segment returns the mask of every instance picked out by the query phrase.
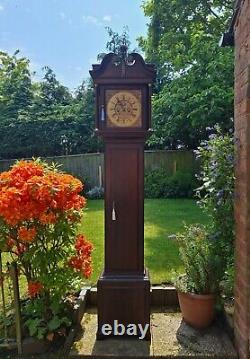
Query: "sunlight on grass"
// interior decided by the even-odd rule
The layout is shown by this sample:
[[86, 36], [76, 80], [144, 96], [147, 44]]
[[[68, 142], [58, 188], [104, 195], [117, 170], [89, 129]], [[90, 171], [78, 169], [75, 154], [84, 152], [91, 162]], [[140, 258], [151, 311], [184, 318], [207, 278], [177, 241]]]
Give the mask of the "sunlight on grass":
[[[8, 277], [5, 277], [4, 282], [4, 291], [6, 307], [7, 311], [11, 308], [8, 307], [13, 303], [14, 298], [13, 297], [13, 291], [12, 280], [9, 275]], [[21, 274], [19, 277], [19, 285], [20, 297], [22, 298], [26, 295], [27, 289], [27, 285], [25, 277]], [[3, 269], [4, 274], [7, 270], [7, 262], [11, 263], [12, 261], [10, 254], [6, 253], [2, 253]], [[1, 314], [3, 309], [2, 298], [2, 294], [1, 292], [0, 299], [0, 316]], [[0, 338], [2, 334], [0, 327]]]

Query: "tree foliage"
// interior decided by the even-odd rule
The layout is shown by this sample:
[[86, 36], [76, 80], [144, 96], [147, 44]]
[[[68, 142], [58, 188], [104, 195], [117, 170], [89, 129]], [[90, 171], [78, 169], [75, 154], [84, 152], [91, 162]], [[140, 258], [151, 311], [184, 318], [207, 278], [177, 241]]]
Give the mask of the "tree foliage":
[[44, 100], [44, 102], [47, 106], [60, 104], [65, 105], [69, 104], [71, 99], [71, 95], [68, 89], [64, 86], [60, 84], [55, 75], [53, 71], [53, 70], [48, 67], [45, 67], [46, 72], [44, 76], [44, 80], [41, 85], [41, 89], [42, 97]]
[[[127, 26], [124, 26], [121, 35], [117, 32], [113, 31], [113, 29], [109, 27], [105, 27], [108, 33], [109, 39], [106, 44], [106, 49], [109, 53], [111, 52], [117, 55], [117, 59], [121, 60], [124, 56], [126, 54], [133, 52], [140, 51], [136, 49], [131, 50], [131, 42], [129, 38], [129, 30]], [[100, 61], [103, 59], [106, 54], [107, 53], [101, 53], [97, 55], [97, 60]]]
[[227, 22], [232, 13], [233, 0], [225, 0], [149, 0], [144, 2], [144, 12], [150, 19], [147, 38], [140, 38], [140, 44], [145, 52], [147, 61], [153, 62], [157, 69], [157, 79], [153, 104], [153, 127], [155, 131], [148, 143], [150, 147], [173, 148], [183, 147], [190, 148], [196, 148], [200, 141], [207, 138], [206, 128], [219, 123], [222, 129], [226, 131], [232, 127], [233, 105], [233, 51], [228, 48], [220, 48], [218, 44], [221, 34], [225, 31]]
[[29, 60], [18, 55], [18, 50], [12, 55], [2, 52], [0, 54], [0, 139], [1, 143], [0, 158], [19, 158], [37, 156], [47, 156], [71, 154], [86, 152], [95, 152], [101, 149], [102, 145], [100, 141], [94, 134], [94, 116], [95, 101], [93, 83], [90, 81], [83, 82], [74, 93], [60, 83], [52, 69], [48, 67], [44, 67], [44, 76], [42, 80], [38, 82], [32, 81], [32, 76], [29, 65]]
[[20, 118], [22, 114], [27, 112], [32, 101], [32, 90], [31, 75], [29, 67], [29, 60], [23, 57], [20, 58], [18, 57], [19, 51], [16, 51], [13, 56], [11, 56], [4, 52], [0, 52], [0, 121], [11, 118], [15, 119]]

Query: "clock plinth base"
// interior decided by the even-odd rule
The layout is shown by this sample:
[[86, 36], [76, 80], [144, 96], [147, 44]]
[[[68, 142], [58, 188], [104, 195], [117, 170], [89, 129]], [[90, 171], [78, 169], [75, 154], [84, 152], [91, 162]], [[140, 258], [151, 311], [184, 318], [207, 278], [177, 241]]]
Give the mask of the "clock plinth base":
[[[144, 330], [146, 324], [148, 324], [148, 329], [144, 340], [151, 340], [150, 327], [150, 282], [147, 270], [144, 275], [111, 275], [103, 274], [98, 281], [97, 286], [97, 298], [98, 322], [97, 339], [104, 339], [115, 335], [114, 330], [114, 322], [121, 324], [126, 328], [130, 324], [141, 325]], [[112, 328], [110, 335], [104, 335], [102, 329], [104, 324], [109, 324]]]

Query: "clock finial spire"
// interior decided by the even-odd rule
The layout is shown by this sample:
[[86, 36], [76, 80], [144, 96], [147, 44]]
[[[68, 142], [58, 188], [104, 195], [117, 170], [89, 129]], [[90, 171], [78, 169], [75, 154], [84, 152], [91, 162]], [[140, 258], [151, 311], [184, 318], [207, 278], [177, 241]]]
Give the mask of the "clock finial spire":
[[124, 42], [120, 47], [121, 60], [126, 63], [127, 62], [128, 54], [128, 47]]
[[124, 40], [123, 43], [120, 47], [120, 58], [122, 69], [122, 76], [125, 77], [126, 75], [126, 68], [128, 57], [128, 47], [125, 42]]

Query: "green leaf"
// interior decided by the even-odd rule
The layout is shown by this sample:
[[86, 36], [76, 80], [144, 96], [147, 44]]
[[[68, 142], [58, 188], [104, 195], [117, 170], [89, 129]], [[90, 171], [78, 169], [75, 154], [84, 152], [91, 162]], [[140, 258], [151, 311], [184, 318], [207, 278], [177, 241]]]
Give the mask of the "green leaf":
[[61, 326], [62, 322], [62, 321], [58, 316], [54, 316], [48, 323], [47, 326], [49, 330], [49, 331], [53, 331], [57, 329]]
[[40, 324], [44, 321], [41, 319], [36, 318], [38, 319], [30, 319], [25, 322], [25, 326], [26, 324], [27, 326], [28, 327], [30, 336], [35, 336], [35, 335], [38, 331]]
[[39, 327], [37, 333], [37, 338], [39, 339], [43, 339], [47, 331], [45, 327]]

